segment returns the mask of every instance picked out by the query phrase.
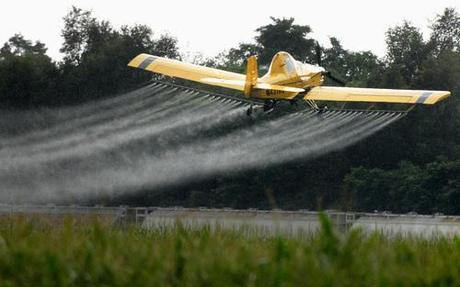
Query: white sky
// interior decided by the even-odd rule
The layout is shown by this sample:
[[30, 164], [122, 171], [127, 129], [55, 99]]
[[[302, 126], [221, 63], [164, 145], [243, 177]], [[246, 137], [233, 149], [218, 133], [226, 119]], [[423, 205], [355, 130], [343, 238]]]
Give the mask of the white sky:
[[269, 17], [294, 17], [297, 24], [310, 25], [314, 32], [313, 36], [325, 44], [328, 36], [336, 36], [347, 50], [370, 50], [382, 57], [385, 53], [384, 33], [388, 28], [401, 23], [405, 19], [410, 21], [427, 35], [430, 22], [447, 7], [453, 7], [460, 11], [460, 0], [387, 0], [383, 1], [361, 0], [339, 0], [317, 1], [302, 0], [294, 1], [255, 1], [233, 0], [222, 1], [202, 0], [180, 1], [174, 0], [164, 1], [144, 0], [134, 1], [72, 0], [43, 0], [39, 1], [5, 0], [0, 7], [0, 46], [15, 33], [21, 33], [27, 38], [44, 42], [49, 49], [48, 54], [55, 59], [60, 59], [59, 49], [62, 43], [60, 32], [63, 26], [62, 17], [68, 12], [72, 5], [88, 10], [92, 10], [95, 16], [100, 19], [108, 20], [117, 28], [124, 24], [132, 25], [136, 23], [149, 25], [157, 35], [166, 32], [178, 38], [182, 53], [202, 53], [207, 56], [213, 56], [222, 51], [238, 45], [238, 43], [251, 41], [255, 34], [254, 30], [258, 27], [270, 23]]

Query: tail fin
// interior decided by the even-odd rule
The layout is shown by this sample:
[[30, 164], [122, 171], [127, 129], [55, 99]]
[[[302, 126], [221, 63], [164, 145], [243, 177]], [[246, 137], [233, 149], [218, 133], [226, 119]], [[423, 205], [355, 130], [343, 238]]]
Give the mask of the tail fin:
[[256, 56], [252, 56], [250, 57], [249, 57], [247, 62], [246, 79], [244, 90], [244, 93], [246, 97], [250, 97], [252, 92], [253, 87], [256, 85], [258, 78], [258, 67], [257, 58]]

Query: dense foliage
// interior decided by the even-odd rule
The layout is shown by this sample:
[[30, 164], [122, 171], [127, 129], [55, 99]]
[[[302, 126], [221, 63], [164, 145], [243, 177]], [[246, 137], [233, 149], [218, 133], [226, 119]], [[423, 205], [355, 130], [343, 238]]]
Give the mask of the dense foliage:
[[[295, 24], [293, 18], [283, 19], [271, 18], [271, 22], [257, 29], [253, 43], [242, 43], [237, 47], [224, 52], [215, 58], [205, 59], [201, 63], [239, 72], [244, 71], [246, 58], [253, 54], [259, 55], [261, 71], [266, 70], [273, 53], [280, 50], [288, 51], [297, 59], [315, 64], [320, 51], [322, 65], [352, 86], [450, 90], [454, 96], [434, 107], [418, 107], [405, 118], [377, 135], [350, 148], [310, 161], [298, 161], [242, 174], [234, 173], [178, 187], [160, 195], [143, 190], [134, 197], [114, 199], [110, 203], [124, 203], [157, 205], [194, 205], [271, 208], [329, 208], [352, 209], [364, 211], [385, 210], [396, 212], [416, 211], [422, 213], [438, 212], [460, 214], [460, 167], [460, 100], [460, 17], [457, 11], [447, 8], [432, 23], [430, 36], [425, 39], [418, 28], [407, 22], [389, 29], [386, 34], [387, 55], [381, 59], [369, 51], [356, 52], [345, 49], [336, 37], [330, 38], [330, 44], [318, 50], [316, 40], [309, 38], [310, 27]], [[55, 62], [47, 56], [44, 43], [30, 41], [16, 34], [0, 49], [0, 105], [6, 108], [32, 108], [40, 106], [66, 105], [108, 96], [133, 87], [150, 79], [152, 75], [143, 71], [128, 69], [125, 64], [134, 56], [142, 52], [173, 58], [180, 58], [176, 39], [165, 34], [154, 40], [151, 28], [141, 25], [116, 29], [107, 21], [99, 21], [89, 12], [74, 7], [64, 18], [62, 62]]]
[[167, 35], [162, 35], [157, 39], [153, 39], [153, 31], [145, 25], [125, 26], [116, 31], [108, 21], [100, 21], [93, 17], [90, 12], [74, 7], [64, 18], [64, 28], [61, 33], [64, 40], [61, 51], [64, 55], [63, 61], [57, 63], [53, 62], [46, 54], [46, 48], [44, 44], [38, 41], [34, 44], [20, 35], [13, 35], [0, 51], [0, 105], [10, 108], [31, 108], [44, 105], [51, 106], [76, 103], [108, 96], [120, 91], [132, 88], [150, 79], [151, 75], [142, 72], [128, 69], [126, 65], [133, 56], [143, 52], [174, 58], [179, 57], [176, 39]]
[[456, 286], [460, 285], [460, 265], [455, 263], [460, 260], [460, 238], [440, 238], [431, 240], [416, 238], [399, 238], [389, 239], [379, 235], [365, 236], [357, 230], [339, 236], [331, 228], [331, 224], [323, 217], [323, 228], [319, 234], [300, 238], [288, 238], [281, 236], [263, 236], [248, 230], [241, 232], [230, 230], [203, 228], [186, 228], [181, 225], [145, 230], [132, 226], [122, 228], [114, 227], [103, 221], [83, 222], [68, 217], [64, 223], [44, 218], [0, 218], [0, 285], [5, 286]]

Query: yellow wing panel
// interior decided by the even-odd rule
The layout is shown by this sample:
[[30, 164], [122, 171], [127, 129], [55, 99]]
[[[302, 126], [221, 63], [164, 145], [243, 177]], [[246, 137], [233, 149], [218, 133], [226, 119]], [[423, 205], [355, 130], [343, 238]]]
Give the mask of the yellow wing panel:
[[395, 103], [418, 104], [434, 104], [450, 96], [450, 92], [446, 91], [434, 91], [412, 90], [384, 89], [353, 88], [343, 87], [315, 87], [306, 94], [304, 98], [306, 100], [342, 101], [347, 102], [347, 101], [358, 102], [376, 102]]
[[199, 82], [211, 84], [211, 83], [202, 81], [203, 79], [210, 78], [239, 81], [245, 81], [245, 75], [221, 70], [197, 65], [192, 64], [170, 59], [144, 54], [140, 54], [127, 65], [136, 68], [138, 68], [165, 75]]
[[242, 91], [244, 91], [245, 83], [245, 81], [239, 80], [230, 80], [214, 78], [202, 78], [199, 82], [211, 85], [223, 87], [237, 90]]
[[[204, 78], [199, 81], [207, 84], [214, 85], [244, 91], [245, 86], [246, 82], [239, 80], [230, 80], [211, 78]], [[304, 92], [304, 89], [287, 86], [276, 85], [265, 83], [256, 83], [253, 87], [254, 89], [263, 90], [269, 90], [289, 92], [296, 93]]]

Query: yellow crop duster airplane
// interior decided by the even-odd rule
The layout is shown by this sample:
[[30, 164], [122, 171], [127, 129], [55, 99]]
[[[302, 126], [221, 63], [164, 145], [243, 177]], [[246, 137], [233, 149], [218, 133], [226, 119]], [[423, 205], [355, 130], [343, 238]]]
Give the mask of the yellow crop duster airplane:
[[272, 109], [276, 101], [281, 100], [295, 101], [301, 98], [308, 102], [313, 108], [318, 108], [314, 101], [367, 102], [374, 102], [412, 104], [423, 104], [432, 105], [450, 96], [450, 92], [444, 91], [381, 89], [321, 86], [326, 76], [339, 81], [323, 68], [297, 61], [288, 52], [278, 52], [273, 58], [268, 71], [264, 76], [258, 78], [258, 67], [256, 55], [248, 58], [246, 75], [192, 64], [170, 59], [145, 54], [141, 54], [134, 58], [127, 66], [134, 67], [165, 75], [236, 90], [242, 91], [247, 98], [265, 100], [265, 109]]

